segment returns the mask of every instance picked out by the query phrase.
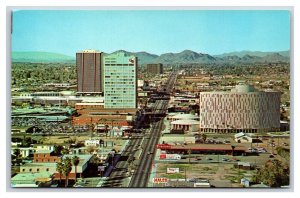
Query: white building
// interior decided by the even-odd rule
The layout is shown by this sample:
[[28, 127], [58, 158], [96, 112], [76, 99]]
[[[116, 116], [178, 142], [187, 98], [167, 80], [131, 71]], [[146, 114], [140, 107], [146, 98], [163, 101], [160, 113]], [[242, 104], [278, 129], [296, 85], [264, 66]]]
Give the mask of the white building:
[[121, 52], [120, 53], [104, 56], [104, 89], [105, 103], [104, 107], [107, 108], [128, 109], [133, 108], [137, 108], [137, 58], [133, 56], [128, 56]]
[[87, 146], [91, 146], [98, 147], [100, 145], [100, 141], [98, 140], [85, 140], [84, 146], [85, 144], [86, 148]]

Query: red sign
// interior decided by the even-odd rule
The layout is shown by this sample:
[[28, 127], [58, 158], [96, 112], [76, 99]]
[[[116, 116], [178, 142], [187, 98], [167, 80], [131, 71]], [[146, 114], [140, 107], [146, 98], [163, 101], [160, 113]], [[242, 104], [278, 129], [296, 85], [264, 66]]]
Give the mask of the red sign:
[[153, 183], [168, 183], [168, 178], [153, 178]]
[[158, 144], [157, 143], [156, 148], [164, 150], [165, 149], [170, 149], [171, 147], [171, 145], [167, 144]]

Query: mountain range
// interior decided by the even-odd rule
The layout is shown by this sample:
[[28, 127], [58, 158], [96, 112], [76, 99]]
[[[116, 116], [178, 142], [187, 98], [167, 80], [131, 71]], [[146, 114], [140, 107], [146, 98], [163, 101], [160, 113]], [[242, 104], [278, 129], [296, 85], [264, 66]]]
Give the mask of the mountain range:
[[[203, 53], [199, 53], [189, 50], [185, 50], [181, 52], [177, 53], [167, 53], [159, 55], [153, 54], [146, 52], [130, 52], [123, 50], [119, 50], [112, 53], [124, 52], [127, 55], [132, 55], [138, 57], [139, 63], [140, 65], [144, 65], [150, 63], [177, 64], [197, 63], [208, 64], [220, 64], [249, 63], [263, 63], [267, 62], [271, 63], [282, 62], [290, 63], [290, 51], [269, 52], [251, 51], [245, 51], [225, 53], [220, 55], [211, 55]], [[75, 57], [69, 56], [62, 54], [46, 52], [12, 52], [12, 61], [15, 62], [75, 62]]]

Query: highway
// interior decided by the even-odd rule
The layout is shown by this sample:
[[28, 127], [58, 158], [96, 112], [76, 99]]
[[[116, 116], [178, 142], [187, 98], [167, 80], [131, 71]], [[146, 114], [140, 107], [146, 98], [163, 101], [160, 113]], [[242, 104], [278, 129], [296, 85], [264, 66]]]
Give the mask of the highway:
[[[152, 123], [149, 134], [142, 133], [143, 137], [135, 137], [129, 140], [128, 144], [123, 151], [121, 155], [120, 161], [116, 164], [114, 169], [109, 177], [102, 187], [131, 187], [135, 188], [142, 187], [147, 187], [147, 185], [151, 171], [152, 163], [153, 165], [156, 149], [156, 145], [160, 139], [161, 133], [163, 126], [163, 118], [159, 117], [155, 117], [160, 119]], [[166, 114], [168, 106], [168, 100], [157, 100], [154, 105], [152, 111], [159, 116]], [[130, 164], [134, 160], [134, 156], [137, 151], [141, 151], [141, 154], [138, 160], [137, 159], [138, 163], [135, 169], [130, 181], [126, 180], [128, 177], [128, 168]], [[169, 77], [166, 85], [166, 92], [170, 93], [172, 91], [177, 75], [176, 73], [172, 73]], [[141, 121], [136, 128], [140, 128]]]
[[[156, 151], [156, 144], [158, 144], [163, 126], [163, 118], [160, 119], [160, 120], [154, 123], [150, 131], [149, 139], [146, 139], [146, 140], [143, 145], [143, 149], [138, 166], [134, 173], [130, 182], [129, 187], [136, 188], [140, 188], [147, 187], [148, 182], [150, 175], [153, 162], [154, 164], [154, 159]], [[165, 114], [167, 110], [168, 106], [168, 100], [157, 100], [154, 105], [154, 109], [153, 110], [160, 114]], [[177, 74], [173, 72], [169, 77], [169, 78], [166, 85], [166, 93], [170, 93], [173, 89], [176, 80]]]

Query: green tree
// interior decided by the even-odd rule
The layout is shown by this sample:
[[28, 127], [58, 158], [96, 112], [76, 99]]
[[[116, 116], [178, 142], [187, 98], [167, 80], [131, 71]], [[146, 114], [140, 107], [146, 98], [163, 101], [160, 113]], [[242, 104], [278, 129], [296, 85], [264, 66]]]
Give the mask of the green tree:
[[204, 133], [201, 134], [201, 140], [202, 138], [203, 142], [205, 142], [207, 138], [207, 135]]
[[56, 169], [59, 174], [60, 180], [60, 184], [61, 182], [61, 176], [63, 172], [63, 163], [61, 162], [57, 162], [56, 165]]
[[80, 161], [79, 157], [78, 156], [74, 156], [72, 159], [72, 163], [75, 167], [75, 182], [77, 182], [77, 167]]
[[252, 180], [257, 183], [262, 182], [265, 184], [270, 186], [271, 187], [278, 187], [286, 185], [289, 185], [289, 167], [286, 163], [285, 165], [281, 162], [278, 160], [276, 159], [272, 161], [268, 161], [263, 167], [259, 169], [253, 177]]
[[59, 155], [63, 154], [61, 153], [64, 148], [62, 147], [64, 146], [58, 145], [54, 145], [54, 153], [55, 155]]
[[63, 148], [61, 151], [61, 154], [64, 155], [69, 154], [69, 150], [67, 148]]
[[70, 158], [68, 157], [66, 157], [63, 161], [63, 171], [62, 171], [65, 177], [65, 187], [69, 186], [68, 185], [69, 174], [72, 170], [72, 163]]

